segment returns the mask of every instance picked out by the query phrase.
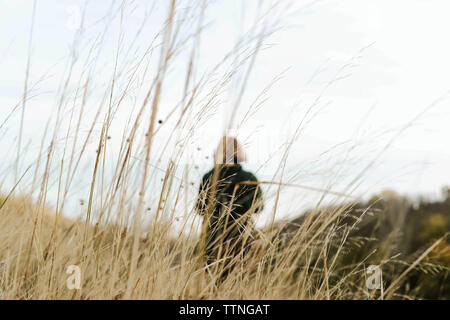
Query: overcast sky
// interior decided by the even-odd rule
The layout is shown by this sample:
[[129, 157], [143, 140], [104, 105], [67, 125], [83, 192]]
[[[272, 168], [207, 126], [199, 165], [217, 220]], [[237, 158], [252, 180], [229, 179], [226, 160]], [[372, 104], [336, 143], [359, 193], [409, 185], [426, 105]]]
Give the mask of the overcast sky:
[[[450, 185], [450, 103], [448, 94], [450, 89], [450, 43], [448, 39], [450, 2], [446, 0], [336, 0], [312, 1], [294, 1], [280, 23], [281, 29], [267, 39], [267, 48], [259, 53], [242, 101], [243, 111], [276, 76], [283, 76], [272, 86], [263, 105], [252, 117], [245, 128], [249, 133], [259, 129], [259, 138], [272, 136], [282, 140], [303, 117], [309, 106], [320, 96], [320, 111], [308, 124], [290, 157], [289, 166], [297, 170], [304, 168], [304, 182], [318, 185], [324, 177], [316, 178], [317, 157], [336, 145], [345, 144], [330, 152], [334, 158], [345, 159], [342, 155], [346, 147], [357, 146], [345, 170], [359, 169], [376, 157], [394, 135], [396, 140], [367, 175], [367, 191], [374, 192], [387, 188], [395, 189], [402, 193], [436, 195], [444, 184]], [[30, 74], [31, 84], [42, 78], [36, 86], [37, 97], [29, 103], [26, 117], [27, 137], [37, 136], [54, 107], [54, 94], [61, 80], [61, 71], [68, 56], [76, 29], [76, 8], [82, 8], [85, 1], [38, 0], [33, 37]], [[0, 123], [22, 97], [33, 0], [0, 0]], [[255, 15], [256, 1], [228, 1], [213, 1], [206, 11], [205, 20], [208, 26], [201, 38], [200, 63], [205, 66], [215, 64], [230, 50], [241, 32], [250, 27]], [[86, 38], [98, 32], [95, 22], [107, 14], [111, 1], [95, 0], [88, 3], [87, 25]], [[221, 133], [220, 126], [213, 122], [205, 125], [201, 135], [209, 137], [203, 146], [205, 152], [211, 153]], [[143, 13], [149, 6], [149, 1], [135, 1], [138, 7], [132, 19], [125, 20], [124, 30], [136, 30]], [[149, 29], [160, 24], [166, 14], [165, 1], [157, 1], [159, 8], [149, 23]], [[221, 107], [221, 118], [230, 108], [236, 96], [236, 88], [232, 83], [225, 94], [228, 98]], [[249, 137], [247, 153], [254, 155], [263, 147], [262, 159], [269, 154], [271, 146], [262, 147]], [[250, 157], [249, 167], [258, 168], [259, 156]], [[269, 177], [273, 167], [269, 166], [259, 173], [263, 177]], [[143, 35], [138, 39], [144, 46], [151, 40]], [[167, 95], [176, 90], [174, 81], [166, 90]], [[170, 110], [163, 107], [160, 111], [160, 118], [164, 117]], [[107, 52], [114, 45], [114, 37], [105, 46]], [[8, 134], [13, 138], [15, 129], [10, 126]], [[428, 111], [415, 119], [428, 106], [434, 106]], [[112, 57], [114, 53], [112, 49], [104, 55]], [[412, 126], [400, 131], [413, 120]], [[337, 77], [336, 83], [328, 84]]]

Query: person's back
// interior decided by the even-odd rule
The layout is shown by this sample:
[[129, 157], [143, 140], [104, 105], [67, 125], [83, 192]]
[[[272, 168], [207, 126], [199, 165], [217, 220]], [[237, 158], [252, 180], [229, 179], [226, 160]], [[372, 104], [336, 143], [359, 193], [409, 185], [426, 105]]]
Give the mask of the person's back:
[[[204, 246], [207, 263], [210, 264], [221, 258], [228, 261], [237, 255], [246, 251], [247, 238], [253, 228], [251, 218], [251, 214], [260, 212], [263, 208], [262, 199], [262, 193], [256, 178], [252, 173], [245, 171], [239, 163], [244, 159], [243, 153], [239, 149], [235, 138], [226, 138], [218, 149], [218, 153], [226, 149], [224, 146], [227, 142], [233, 146], [232, 161], [224, 156], [223, 163], [216, 164], [214, 168], [204, 175], [199, 190], [199, 197], [196, 206], [198, 213], [204, 216], [203, 232]], [[224, 268], [229, 271], [231, 266]]]

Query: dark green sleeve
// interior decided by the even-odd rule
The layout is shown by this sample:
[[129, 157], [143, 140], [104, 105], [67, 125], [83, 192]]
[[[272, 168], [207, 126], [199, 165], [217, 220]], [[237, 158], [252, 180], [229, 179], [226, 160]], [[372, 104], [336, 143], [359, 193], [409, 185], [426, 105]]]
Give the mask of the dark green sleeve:
[[256, 204], [255, 209], [255, 213], [260, 213], [264, 208], [264, 204], [263, 200], [262, 191], [259, 185], [258, 184], [256, 191], [255, 202]]
[[[258, 213], [262, 211], [264, 207], [262, 190], [261, 189], [260, 185], [258, 184], [255, 189], [256, 194], [257, 195], [253, 194], [254, 200], [255, 209], [254, 213]], [[258, 181], [254, 175], [252, 175], [253, 181]]]
[[[252, 208], [253, 213], [258, 213], [262, 211], [264, 206], [263, 203], [262, 191], [258, 183], [253, 185], [244, 185], [241, 190], [242, 200], [241, 204], [245, 206], [248, 210]], [[254, 182], [258, 182], [257, 178], [251, 173], [247, 173], [244, 178], [244, 181]]]

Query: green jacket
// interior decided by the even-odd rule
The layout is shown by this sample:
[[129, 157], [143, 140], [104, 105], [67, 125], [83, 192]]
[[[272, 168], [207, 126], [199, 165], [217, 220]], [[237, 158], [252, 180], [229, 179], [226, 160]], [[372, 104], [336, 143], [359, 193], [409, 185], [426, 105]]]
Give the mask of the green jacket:
[[[212, 193], [212, 182], [214, 175], [214, 168], [204, 175], [199, 190], [199, 195], [196, 207], [198, 213], [204, 216], [204, 227], [206, 230], [206, 250], [208, 255], [214, 255], [218, 244], [225, 242], [231, 242], [232, 247], [238, 250], [241, 243], [243, 233], [247, 228], [251, 227], [251, 214], [260, 212], [263, 208], [261, 189], [257, 183], [256, 177], [251, 173], [243, 170], [240, 164], [229, 166], [217, 166], [218, 173], [215, 196]], [[208, 208], [211, 212], [207, 213]]]

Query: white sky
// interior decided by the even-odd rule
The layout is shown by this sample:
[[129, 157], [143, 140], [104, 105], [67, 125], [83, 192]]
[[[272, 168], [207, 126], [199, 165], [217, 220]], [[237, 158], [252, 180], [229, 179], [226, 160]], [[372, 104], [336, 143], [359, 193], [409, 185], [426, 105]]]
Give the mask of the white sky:
[[[293, 1], [293, 6], [282, 21], [283, 28], [267, 40], [272, 47], [259, 54], [241, 105], [248, 105], [270, 81], [284, 70], [283, 76], [270, 90], [266, 96], [270, 98], [254, 116], [247, 130], [251, 131], [260, 124], [264, 135], [282, 137], [287, 130], [286, 121], [295, 126], [310, 105], [337, 74], [344, 77], [324, 92], [320, 101], [323, 110], [309, 123], [290, 157], [290, 167], [299, 170], [304, 168], [305, 176], [299, 183], [321, 184], [321, 179], [307, 174], [317, 170], [315, 157], [337, 144], [348, 141], [361, 147], [361, 152], [355, 150], [359, 163], [349, 162], [346, 169], [351, 171], [370, 161], [390, 138], [425, 108], [441, 98], [435, 107], [418, 119], [411, 128], [402, 133], [367, 176], [367, 189], [373, 192], [389, 187], [404, 193], [435, 195], [443, 185], [450, 184], [450, 106], [448, 94], [450, 89], [450, 44], [448, 40], [450, 4], [449, 0], [342, 0], [316, 1]], [[45, 74], [49, 75], [37, 87], [38, 97], [27, 104], [26, 131], [28, 138], [38, 137], [54, 106], [54, 97], [75, 31], [70, 26], [73, 6], [82, 5], [85, 1], [38, 0], [31, 61], [31, 83]], [[22, 97], [32, 5], [32, 0], [0, 0], [0, 123]], [[217, 63], [236, 41], [237, 35], [251, 24], [256, 1], [245, 1], [245, 19], [241, 19], [243, 1], [213, 1], [206, 13], [205, 21], [210, 23], [201, 40], [200, 60], [205, 66]], [[111, 1], [96, 0], [89, 3], [88, 15], [91, 23], [106, 14]], [[211, 151], [221, 133], [216, 124], [205, 125], [203, 136], [209, 137], [204, 149]], [[136, 30], [142, 9], [148, 7], [148, 1], [137, 1], [136, 19], [125, 20], [124, 29]], [[229, 100], [220, 108], [225, 114], [237, 93], [231, 85], [227, 93]], [[114, 36], [106, 47], [106, 56], [113, 56]], [[159, 24], [163, 11], [150, 21], [149, 29]], [[92, 29], [86, 29], [87, 36], [93, 36], [99, 29], [92, 24]], [[254, 142], [247, 152], [254, 155], [259, 147]], [[273, 168], [269, 166], [260, 175], [268, 178]], [[340, 148], [331, 154], [338, 158], [344, 158]], [[167, 97], [177, 84], [173, 82], [167, 89]], [[10, 137], [14, 137], [14, 127], [8, 127]], [[142, 45], [148, 44], [149, 38], [141, 37]], [[170, 110], [161, 108], [161, 118]], [[165, 1], [157, 1], [158, 7], [164, 7]], [[254, 169], [258, 163], [252, 162], [248, 165]], [[300, 102], [299, 106], [293, 109], [293, 102]], [[390, 135], [379, 135], [388, 130]]]

